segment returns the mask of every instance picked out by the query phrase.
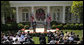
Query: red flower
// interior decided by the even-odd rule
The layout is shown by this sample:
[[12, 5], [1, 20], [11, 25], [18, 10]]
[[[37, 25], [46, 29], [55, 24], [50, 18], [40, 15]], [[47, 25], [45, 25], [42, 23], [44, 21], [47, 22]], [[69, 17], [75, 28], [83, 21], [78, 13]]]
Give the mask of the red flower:
[[21, 29], [23, 31], [26, 29]]
[[59, 28], [56, 28], [56, 30], [59, 30]]

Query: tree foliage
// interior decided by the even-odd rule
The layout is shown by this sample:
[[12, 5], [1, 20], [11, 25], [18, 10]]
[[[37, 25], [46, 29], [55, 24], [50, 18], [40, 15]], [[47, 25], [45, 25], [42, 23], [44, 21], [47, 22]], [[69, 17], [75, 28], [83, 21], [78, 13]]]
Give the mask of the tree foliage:
[[83, 13], [83, 1], [73, 1], [73, 3], [71, 7], [71, 12], [75, 15], [79, 15]]
[[4, 12], [4, 16], [5, 15], [9, 16], [12, 11], [11, 10], [10, 4], [9, 1], [1, 1], [1, 10], [2, 16]]
[[74, 15], [78, 15], [81, 21], [82, 20], [83, 22], [83, 1], [73, 1], [73, 3], [71, 7], [71, 13]]

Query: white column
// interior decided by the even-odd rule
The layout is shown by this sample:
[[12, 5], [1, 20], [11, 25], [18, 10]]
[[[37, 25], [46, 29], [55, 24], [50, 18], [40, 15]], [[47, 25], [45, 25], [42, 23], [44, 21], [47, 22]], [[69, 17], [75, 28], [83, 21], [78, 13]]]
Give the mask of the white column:
[[32, 14], [34, 11], [34, 6], [32, 6]]
[[[34, 9], [33, 9], [34, 7], [33, 6], [31, 7], [32, 14], [30, 16], [33, 14], [34, 15]], [[30, 29], [32, 29], [32, 22], [31, 22], [31, 19], [30, 22], [31, 22], [31, 26]], [[36, 17], [34, 16], [34, 17]], [[30, 17], [31, 18], [31, 17]]]
[[31, 9], [33, 17], [35, 18], [34, 13], [34, 7], [32, 5], [32, 9]]
[[50, 11], [50, 6], [47, 6], [47, 12], [49, 15]]
[[2, 16], [2, 24], [6, 24], [5, 23], [4, 13]]
[[[50, 6], [47, 6], [47, 14], [50, 15]], [[50, 23], [48, 23], [48, 29], [50, 29]], [[47, 15], [46, 14], [46, 16], [47, 16]]]
[[65, 6], [63, 6], [63, 16], [62, 23], [65, 23]]
[[[49, 14], [50, 14], [50, 6], [47, 6], [47, 14]], [[46, 14], [46, 19], [47, 17], [47, 16]]]
[[16, 7], [16, 22], [19, 23], [19, 18], [18, 11], [18, 7]]
[[[34, 6], [32, 6], [32, 14], [34, 18], [35, 18], [34, 11]], [[35, 19], [34, 19], [34, 20], [35, 20]]]

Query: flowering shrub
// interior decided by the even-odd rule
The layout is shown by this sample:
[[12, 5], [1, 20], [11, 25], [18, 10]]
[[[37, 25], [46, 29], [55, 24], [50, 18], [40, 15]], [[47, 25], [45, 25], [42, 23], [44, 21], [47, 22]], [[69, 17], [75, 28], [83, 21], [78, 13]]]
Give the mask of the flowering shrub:
[[62, 24], [55, 26], [60, 29], [64, 28], [63, 27], [63, 25]]

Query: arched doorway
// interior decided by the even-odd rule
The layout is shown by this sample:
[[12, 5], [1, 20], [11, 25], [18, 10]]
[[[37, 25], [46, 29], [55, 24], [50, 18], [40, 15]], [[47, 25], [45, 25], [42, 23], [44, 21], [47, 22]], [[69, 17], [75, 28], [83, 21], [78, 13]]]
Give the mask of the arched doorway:
[[37, 9], [35, 14], [37, 22], [38, 21], [44, 21], [45, 19], [45, 12], [42, 8], [38, 8], [40, 9]]

